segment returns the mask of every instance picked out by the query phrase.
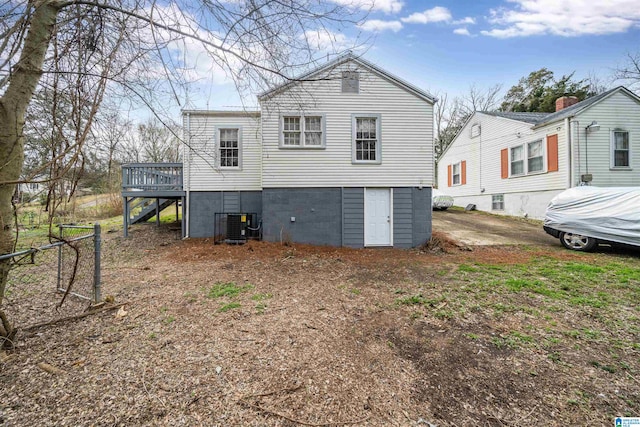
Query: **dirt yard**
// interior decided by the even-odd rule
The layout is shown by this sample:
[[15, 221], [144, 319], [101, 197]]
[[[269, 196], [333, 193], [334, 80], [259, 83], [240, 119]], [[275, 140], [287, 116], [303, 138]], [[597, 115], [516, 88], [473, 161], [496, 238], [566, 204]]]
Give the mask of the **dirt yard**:
[[492, 215], [477, 211], [467, 211], [456, 209], [451, 209], [444, 211], [433, 211], [433, 227], [450, 235], [453, 239], [468, 245], [518, 245], [529, 244], [543, 246], [560, 246], [559, 240], [547, 234], [543, 229], [540, 221], [527, 220], [522, 218], [504, 217], [496, 215]]
[[[105, 234], [103, 265], [104, 293], [125, 306], [80, 319], [21, 333], [15, 351], [0, 354], [0, 424], [11, 426], [296, 426], [520, 426], [613, 425], [614, 415], [640, 416], [640, 339], [639, 302], [640, 262], [636, 254], [578, 254], [554, 247], [543, 248], [496, 246], [461, 250], [441, 235], [438, 244], [427, 250], [357, 250], [254, 242], [241, 246], [215, 245], [209, 240], [178, 241], [176, 232], [138, 226], [125, 241], [119, 233]], [[12, 314], [19, 325], [30, 325], [58, 314], [39, 300], [60, 298], [50, 291], [16, 290], [12, 301], [23, 310]], [[588, 266], [615, 265], [617, 285], [604, 292], [606, 273]], [[593, 288], [575, 286], [577, 275], [593, 275]], [[513, 282], [516, 275], [536, 279], [529, 282]], [[24, 300], [41, 309], [24, 309]]]

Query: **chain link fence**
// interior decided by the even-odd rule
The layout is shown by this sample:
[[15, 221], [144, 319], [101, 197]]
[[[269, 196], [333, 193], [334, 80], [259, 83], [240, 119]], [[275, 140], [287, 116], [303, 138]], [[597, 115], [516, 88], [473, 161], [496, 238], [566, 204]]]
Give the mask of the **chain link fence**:
[[0, 260], [11, 259], [11, 268], [2, 305], [14, 325], [25, 325], [40, 321], [47, 321], [75, 314], [86, 309], [89, 303], [95, 303], [101, 301], [100, 251], [101, 243], [100, 224], [93, 226], [60, 225], [57, 242], [8, 254], [0, 255]]

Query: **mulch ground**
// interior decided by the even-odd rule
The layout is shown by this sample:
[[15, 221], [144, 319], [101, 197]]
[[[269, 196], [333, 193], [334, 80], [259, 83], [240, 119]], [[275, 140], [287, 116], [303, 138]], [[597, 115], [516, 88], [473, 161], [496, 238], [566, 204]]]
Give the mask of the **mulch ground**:
[[[423, 313], [416, 317], [414, 309], [396, 303], [400, 290], [430, 289], [435, 295], [456, 284], [452, 274], [460, 263], [519, 264], [540, 256], [579, 260], [583, 255], [564, 251], [521, 251], [512, 247], [462, 248], [441, 234], [439, 243], [417, 250], [363, 250], [256, 242], [240, 246], [216, 245], [209, 239], [178, 240], [175, 231], [138, 226], [126, 240], [116, 234], [105, 235], [103, 262], [103, 292], [116, 303], [128, 302], [122, 308], [20, 333], [15, 351], [0, 354], [0, 423], [12, 426], [123, 426], [142, 425], [265, 426], [324, 425], [403, 426], [609, 425], [603, 415], [618, 409], [607, 391], [618, 389], [637, 397], [639, 384], [631, 391], [628, 384], [606, 384], [596, 367], [584, 366], [577, 377], [575, 366], [554, 363], [542, 352], [498, 348], [486, 339], [469, 339], [469, 335], [499, 336], [509, 322], [530, 322], [522, 312], [501, 320], [481, 312], [454, 319]], [[59, 294], [28, 289], [15, 293], [13, 318], [20, 326], [60, 317], [49, 301], [59, 301]], [[601, 407], [572, 405], [576, 390], [604, 390]], [[219, 284], [231, 284], [238, 293], [216, 296], [210, 291]], [[29, 301], [40, 310], [26, 310], [24, 300]], [[83, 303], [69, 301], [81, 312]]]

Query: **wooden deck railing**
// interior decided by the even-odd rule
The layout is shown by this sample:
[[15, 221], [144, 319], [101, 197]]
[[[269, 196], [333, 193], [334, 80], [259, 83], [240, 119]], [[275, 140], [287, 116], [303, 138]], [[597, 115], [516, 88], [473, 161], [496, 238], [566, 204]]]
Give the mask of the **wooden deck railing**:
[[174, 191], [179, 192], [183, 191], [183, 168], [182, 163], [133, 163], [122, 165], [122, 184], [123, 192], [133, 191], [160, 192]]

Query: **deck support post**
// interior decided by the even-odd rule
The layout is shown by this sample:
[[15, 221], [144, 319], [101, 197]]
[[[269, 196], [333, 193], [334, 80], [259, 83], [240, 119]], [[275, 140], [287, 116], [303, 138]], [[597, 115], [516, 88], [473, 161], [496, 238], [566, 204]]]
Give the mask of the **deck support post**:
[[123, 226], [124, 238], [128, 237], [129, 217], [129, 206], [128, 197], [123, 197]]

